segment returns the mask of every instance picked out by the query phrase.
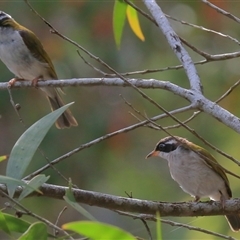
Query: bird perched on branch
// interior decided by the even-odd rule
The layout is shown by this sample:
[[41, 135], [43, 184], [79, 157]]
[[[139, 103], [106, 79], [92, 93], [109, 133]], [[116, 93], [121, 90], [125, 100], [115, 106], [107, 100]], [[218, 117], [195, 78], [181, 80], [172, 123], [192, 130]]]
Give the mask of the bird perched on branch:
[[[38, 80], [54, 80], [58, 79], [58, 78], [51, 60], [46, 52], [43, 47], [40, 41], [33, 32], [18, 23], [9, 15], [4, 12], [0, 11], [0, 59], [7, 67], [16, 77], [8, 82], [12, 85], [19, 80], [25, 80], [32, 81], [32, 84], [36, 86]], [[45, 93], [47, 98], [50, 104], [52, 111], [62, 107], [64, 103], [60, 95], [60, 89], [58, 88], [43, 87], [41, 88]], [[78, 124], [76, 120], [69, 109], [68, 109], [57, 119], [56, 124], [57, 128], [66, 128], [72, 126], [77, 126]]]
[[[208, 197], [212, 200], [216, 201], [220, 201], [224, 209], [225, 201], [231, 198], [232, 194], [228, 179], [222, 167], [217, 162], [213, 156], [206, 150], [197, 145], [194, 144], [186, 139], [176, 136], [171, 136], [162, 139], [158, 142], [154, 150], [147, 155], [146, 158], [154, 156], [160, 157], [167, 160], [171, 176], [180, 186], [184, 191], [194, 197], [196, 202], [203, 197]], [[240, 231], [240, 214], [225, 215], [230, 226], [233, 231]]]

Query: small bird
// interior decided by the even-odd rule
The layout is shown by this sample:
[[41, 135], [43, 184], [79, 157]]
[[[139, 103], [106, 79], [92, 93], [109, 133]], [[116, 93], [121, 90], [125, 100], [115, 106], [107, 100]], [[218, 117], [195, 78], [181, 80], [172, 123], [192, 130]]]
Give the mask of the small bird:
[[[0, 59], [15, 76], [15, 79], [10, 80], [9, 84], [12, 85], [19, 80], [25, 80], [32, 81], [33, 86], [36, 86], [38, 80], [56, 80], [58, 78], [51, 60], [36, 35], [31, 31], [18, 23], [9, 15], [2, 11], [0, 11]], [[43, 87], [42, 89], [45, 93], [50, 104], [52, 111], [62, 107], [64, 103], [60, 96], [61, 88], [51, 88]], [[67, 128], [71, 126], [76, 126], [79, 125], [68, 108], [58, 119], [56, 122], [56, 127], [60, 129]]]
[[[212, 200], [221, 202], [223, 207], [226, 200], [231, 199], [232, 194], [227, 176], [222, 168], [211, 154], [206, 150], [197, 145], [194, 144], [186, 139], [176, 136], [171, 136], [162, 139], [158, 142], [154, 150], [147, 155], [146, 158], [154, 156], [160, 157], [167, 160], [171, 176], [179, 185], [184, 191], [194, 197], [196, 202], [203, 197], [208, 197]], [[226, 218], [233, 232], [234, 231], [240, 231], [240, 215], [236, 214], [232, 215], [226, 215]]]

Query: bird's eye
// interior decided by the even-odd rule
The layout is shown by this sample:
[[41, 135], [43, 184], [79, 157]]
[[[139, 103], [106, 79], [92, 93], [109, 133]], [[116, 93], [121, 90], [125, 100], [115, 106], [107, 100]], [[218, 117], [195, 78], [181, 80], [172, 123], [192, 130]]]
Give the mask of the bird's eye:
[[157, 145], [157, 149], [156, 150], [160, 151], [164, 151], [166, 144], [161, 143]]
[[176, 148], [177, 147], [173, 144], [168, 144], [160, 143], [159, 145], [158, 143], [156, 150], [163, 152], [166, 152], [167, 153], [175, 150]]

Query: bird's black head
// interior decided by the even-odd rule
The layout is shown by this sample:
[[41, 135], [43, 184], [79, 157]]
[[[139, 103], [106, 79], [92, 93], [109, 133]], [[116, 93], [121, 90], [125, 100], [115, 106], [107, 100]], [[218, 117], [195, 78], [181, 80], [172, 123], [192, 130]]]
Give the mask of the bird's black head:
[[167, 137], [160, 140], [156, 146], [155, 151], [158, 151], [168, 153], [175, 150], [180, 144], [181, 146], [181, 144], [185, 139], [175, 136], [174, 137], [170, 136], [171, 137]]

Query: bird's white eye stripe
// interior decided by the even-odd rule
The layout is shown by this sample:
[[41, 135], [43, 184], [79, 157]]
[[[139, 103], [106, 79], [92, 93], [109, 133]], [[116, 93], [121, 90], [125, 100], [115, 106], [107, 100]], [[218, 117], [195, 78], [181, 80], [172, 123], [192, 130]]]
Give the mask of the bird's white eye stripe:
[[5, 13], [6, 12], [0, 11], [0, 21], [3, 21], [1, 20], [12, 18], [10, 15]]
[[166, 141], [165, 144], [177, 144], [177, 141], [174, 139], [173, 139]]

